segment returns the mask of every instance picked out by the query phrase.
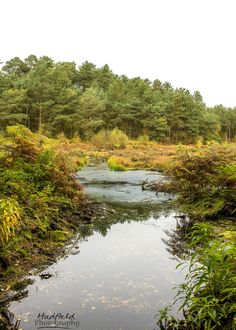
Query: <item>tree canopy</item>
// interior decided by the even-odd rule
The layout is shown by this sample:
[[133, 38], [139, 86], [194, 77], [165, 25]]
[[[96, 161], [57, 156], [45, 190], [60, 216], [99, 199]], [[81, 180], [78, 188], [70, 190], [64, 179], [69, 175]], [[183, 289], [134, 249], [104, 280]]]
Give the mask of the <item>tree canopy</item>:
[[202, 98], [200, 92], [196, 91], [192, 94], [186, 88], [175, 88], [168, 82], [162, 82], [158, 79], [151, 81], [139, 77], [131, 78], [114, 74], [107, 64], [99, 68], [94, 64], [87, 61], [78, 67], [74, 62], [57, 62], [46, 56], [38, 58], [33, 54], [23, 60], [16, 57], [3, 64], [0, 73], [0, 129], [4, 131], [7, 125], [23, 124], [35, 132], [41, 131], [50, 136], [55, 136], [63, 132], [68, 138], [79, 134], [82, 139], [89, 139], [100, 130], [110, 130], [117, 128], [121, 130], [131, 138], [136, 138], [141, 135], [148, 135], [151, 139], [165, 143], [193, 143], [197, 141], [225, 140], [230, 141], [236, 138], [236, 108], [229, 108], [219, 105], [211, 108], [207, 107]]

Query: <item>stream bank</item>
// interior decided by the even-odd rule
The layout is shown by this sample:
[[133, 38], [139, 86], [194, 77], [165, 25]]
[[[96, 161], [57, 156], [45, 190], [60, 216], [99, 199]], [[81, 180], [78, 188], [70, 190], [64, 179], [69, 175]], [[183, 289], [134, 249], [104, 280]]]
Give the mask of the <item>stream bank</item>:
[[[138, 171], [114, 172], [109, 171], [103, 163], [88, 167], [78, 173], [78, 177], [85, 186], [85, 192], [96, 202], [102, 203], [108, 212], [96, 215], [90, 223], [80, 228], [78, 234], [68, 248], [65, 255], [42, 272], [51, 275], [47, 278], [36, 276], [30, 276], [34, 283], [27, 287], [28, 296], [20, 301], [14, 302], [9, 306], [9, 310], [14, 313], [16, 319], [21, 319], [21, 327], [25, 330], [37, 329], [35, 322], [39, 313], [74, 313], [79, 324], [79, 329], [86, 330], [96, 329], [103, 330], [107, 329], [118, 330], [122, 329], [153, 330], [156, 326], [155, 314], [167, 304], [172, 304], [176, 292], [171, 289], [183, 280], [184, 274], [175, 269], [178, 262], [166, 249], [163, 239], [169, 238], [164, 232], [175, 228], [177, 211], [170, 206], [169, 195], [157, 195], [153, 192], [141, 190], [144, 179], [151, 180], [160, 179], [160, 174], [156, 172]], [[176, 306], [175, 314], [178, 315]]]

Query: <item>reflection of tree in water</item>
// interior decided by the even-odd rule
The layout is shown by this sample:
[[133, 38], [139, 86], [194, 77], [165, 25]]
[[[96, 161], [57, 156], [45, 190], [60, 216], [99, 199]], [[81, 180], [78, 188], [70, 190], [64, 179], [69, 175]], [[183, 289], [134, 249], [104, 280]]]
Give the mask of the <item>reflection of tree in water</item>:
[[185, 256], [189, 255], [189, 249], [185, 247], [188, 240], [187, 235], [191, 230], [191, 228], [194, 224], [194, 220], [187, 217], [188, 216], [182, 215], [178, 215], [180, 216], [174, 216], [178, 219], [177, 220], [176, 228], [171, 230], [165, 230], [165, 233], [168, 235], [169, 239], [162, 239], [162, 241], [166, 244], [167, 248], [167, 251], [171, 254], [180, 258], [182, 258]]
[[[173, 212], [173, 205], [171, 206], [168, 202], [159, 204], [149, 203], [144, 204], [143, 202], [141, 203], [107, 202], [104, 206], [102, 212], [99, 208], [96, 215], [92, 217], [92, 221], [88, 223], [81, 223], [78, 229], [79, 235], [80, 240], [84, 240], [98, 231], [101, 235], [106, 236], [109, 231], [114, 224], [136, 221], [137, 222], [146, 221], [150, 219], [150, 217], [157, 219], [163, 216], [167, 216]], [[0, 330], [18, 330], [21, 328], [18, 321], [16, 321], [13, 314], [8, 309], [7, 305], [3, 315], [0, 311]], [[1, 323], [2, 319], [6, 324]]]
[[0, 329], [3, 330], [18, 330], [20, 326], [20, 320], [16, 320], [14, 314], [8, 310], [11, 303], [11, 302], [20, 300], [28, 296], [28, 290], [24, 290], [28, 285], [33, 283], [33, 280], [29, 279], [24, 279], [14, 284], [13, 286], [14, 290], [10, 290], [6, 292], [2, 291], [0, 297]]
[[20, 329], [20, 320], [15, 320], [15, 318], [14, 314], [7, 309], [6, 308], [2, 308], [4, 309], [0, 311], [0, 329], [3, 330], [16, 330]]
[[141, 221], [146, 221], [152, 217], [156, 219], [163, 215], [167, 215], [173, 211], [173, 207], [169, 207], [171, 206], [167, 203], [157, 204], [148, 203], [150, 204], [136, 203], [112, 202], [107, 204], [107, 213], [102, 216], [100, 215], [94, 218], [89, 228], [84, 228], [83, 234], [86, 234], [87, 229], [87, 236], [91, 236], [95, 230], [100, 233], [105, 237], [113, 224], [122, 223], [134, 221], [140, 222]]

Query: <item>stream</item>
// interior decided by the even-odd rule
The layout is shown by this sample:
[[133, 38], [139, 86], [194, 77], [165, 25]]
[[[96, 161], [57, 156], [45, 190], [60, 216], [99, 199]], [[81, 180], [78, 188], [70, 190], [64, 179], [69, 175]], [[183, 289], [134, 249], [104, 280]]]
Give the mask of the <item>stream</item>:
[[[16, 318], [21, 319], [20, 328], [26, 330], [55, 328], [60, 329], [101, 330], [157, 330], [156, 319], [155, 315], [164, 307], [173, 303], [176, 291], [172, 288], [184, 281], [184, 273], [176, 269], [177, 261], [175, 257], [169, 253], [163, 240], [168, 238], [166, 230], [175, 229], [177, 212], [169, 205], [171, 196], [151, 191], [142, 191], [142, 181], [163, 179], [159, 172], [141, 170], [120, 172], [109, 171], [105, 163], [98, 163], [86, 167], [78, 173], [79, 180], [85, 187], [85, 191], [91, 198], [103, 203], [108, 213], [98, 217], [80, 233], [76, 237], [69, 247], [67, 255], [48, 267], [43, 273], [52, 274], [50, 278], [44, 279], [39, 276], [32, 276], [34, 283], [27, 287], [28, 296], [22, 300], [11, 303], [9, 308]], [[174, 306], [172, 314], [177, 315], [178, 306]]]

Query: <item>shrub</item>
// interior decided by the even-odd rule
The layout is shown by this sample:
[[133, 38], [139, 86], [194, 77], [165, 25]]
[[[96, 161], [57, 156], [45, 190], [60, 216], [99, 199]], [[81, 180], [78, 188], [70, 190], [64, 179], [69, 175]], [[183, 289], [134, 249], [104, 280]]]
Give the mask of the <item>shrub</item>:
[[202, 136], [200, 136], [196, 139], [195, 143], [195, 147], [197, 148], [201, 148], [203, 145], [204, 140]]
[[179, 202], [184, 206], [185, 211], [203, 216], [214, 216], [219, 214], [230, 215], [234, 214], [236, 209], [236, 177], [235, 173], [236, 167], [236, 154], [234, 148], [210, 147], [206, 150], [196, 151], [196, 149], [180, 153], [177, 158], [177, 162], [174, 163], [172, 168], [169, 172], [171, 179], [171, 184], [180, 194]]
[[120, 149], [125, 149], [128, 143], [128, 137], [125, 133], [120, 130], [116, 128], [112, 130], [111, 135], [111, 140], [115, 148]]
[[0, 160], [0, 240], [3, 244], [14, 234], [14, 230], [26, 226], [39, 235], [45, 234], [50, 226], [51, 221], [61, 221], [63, 216], [63, 207], [65, 207], [65, 203], [71, 202], [71, 210], [82, 197], [81, 191], [82, 189], [77, 179], [75, 174], [77, 166], [75, 157], [68, 151], [64, 149], [54, 150], [48, 148], [44, 148], [42, 137], [33, 133], [24, 126], [20, 125], [18, 126], [12, 126], [7, 129], [7, 137], [2, 139], [1, 148], [6, 151]]
[[126, 170], [126, 168], [124, 164], [122, 163], [123, 159], [122, 157], [118, 157], [112, 156], [108, 159], [107, 163], [108, 167], [112, 170], [117, 171], [122, 171]]
[[143, 136], [139, 136], [138, 141], [139, 143], [144, 144], [148, 144], [149, 140], [149, 136], [147, 135], [141, 135]]
[[111, 131], [106, 130], [102, 130], [93, 136], [91, 140], [92, 144], [100, 148], [111, 149], [125, 149], [128, 143], [128, 139], [127, 135], [120, 130], [116, 128]]
[[[7, 129], [7, 133], [10, 137], [13, 144], [11, 147], [12, 148], [11, 152], [13, 159], [14, 160], [19, 157], [24, 159], [28, 161], [34, 161], [40, 151], [41, 147], [40, 136], [31, 132], [29, 129], [22, 125], [15, 125], [13, 126], [8, 126]], [[14, 148], [14, 153], [13, 151]]]
[[109, 131], [102, 130], [100, 131], [91, 138], [91, 143], [98, 147], [105, 147], [105, 146], [108, 142]]

